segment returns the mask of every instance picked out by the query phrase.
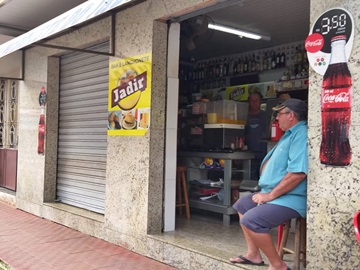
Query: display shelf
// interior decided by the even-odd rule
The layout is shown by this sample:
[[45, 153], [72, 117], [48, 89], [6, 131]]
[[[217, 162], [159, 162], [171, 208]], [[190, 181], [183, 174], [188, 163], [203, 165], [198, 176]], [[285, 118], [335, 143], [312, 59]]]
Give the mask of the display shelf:
[[295, 91], [308, 89], [308, 84], [309, 82], [307, 77], [303, 77], [305, 78], [294, 79], [290, 80], [286, 80], [280, 81], [275, 84], [275, 90], [279, 93], [287, 92], [291, 91]]
[[206, 124], [205, 123], [204, 128], [209, 128], [207, 129], [214, 128], [222, 128], [239, 129], [245, 129], [245, 125], [235, 124], [219, 123], [215, 124]]
[[[213, 171], [224, 171], [224, 168], [223, 167], [219, 168], [208, 168], [194, 167], [190, 166], [187, 168], [192, 169], [206, 170]], [[245, 172], [247, 171], [243, 169], [239, 169], [233, 168], [232, 171], [234, 173], [238, 173]]]
[[[178, 159], [183, 161], [187, 168], [187, 177], [190, 201], [190, 206], [196, 208], [204, 210], [211, 211], [223, 214], [223, 223], [226, 227], [230, 225], [230, 215], [236, 214], [236, 212], [232, 207], [232, 181], [246, 180], [250, 179], [251, 167], [251, 160], [255, 157], [254, 153], [247, 151], [241, 151], [229, 153], [225, 152], [200, 152], [182, 151], [178, 153]], [[190, 188], [194, 188], [194, 180], [208, 179], [217, 182], [219, 178], [223, 179], [223, 187], [207, 185], [204, 186], [208, 188], [221, 188], [222, 196], [221, 195], [222, 200], [214, 198], [213, 199], [201, 200], [200, 197], [194, 199], [193, 194], [198, 195], [198, 193], [192, 193]], [[214, 161], [220, 159], [224, 160], [224, 169], [214, 168], [201, 168], [200, 165], [204, 162], [205, 158], [212, 158]], [[236, 175], [236, 180], [232, 180], [234, 175]]]
[[251, 72], [241, 73], [229, 75], [217, 77], [209, 78], [202, 79], [192, 80], [193, 83], [200, 83], [216, 81], [227, 79], [240, 77], [244, 77], [253, 75], [257, 75], [262, 72], [267, 72], [265, 71], [258, 71], [256, 72]]
[[220, 167], [208, 168], [209, 167], [201, 168], [199, 165], [198, 167], [194, 166], [190, 166], [187, 168], [192, 169], [196, 169], [205, 170], [218, 171], [222, 171], [225, 169]]

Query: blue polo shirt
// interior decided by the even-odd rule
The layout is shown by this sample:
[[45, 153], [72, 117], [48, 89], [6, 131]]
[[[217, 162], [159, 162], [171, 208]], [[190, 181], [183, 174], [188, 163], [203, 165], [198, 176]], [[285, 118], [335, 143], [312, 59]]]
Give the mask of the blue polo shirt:
[[[261, 165], [261, 168], [265, 161], [269, 159], [260, 177], [259, 182], [261, 189], [261, 193], [268, 193], [279, 183], [288, 172], [293, 173], [297, 173], [301, 172], [307, 175], [308, 173], [308, 129], [305, 121], [302, 121], [286, 131], [278, 143], [265, 157]], [[275, 204], [285, 206], [296, 210], [302, 217], [306, 216], [307, 177], [294, 188], [294, 189], [267, 203]]]

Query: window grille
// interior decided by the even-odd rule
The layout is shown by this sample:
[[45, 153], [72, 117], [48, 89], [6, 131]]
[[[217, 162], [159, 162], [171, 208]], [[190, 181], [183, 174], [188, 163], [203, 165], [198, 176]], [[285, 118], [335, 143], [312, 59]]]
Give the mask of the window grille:
[[18, 113], [17, 109], [18, 103], [18, 85], [17, 81], [13, 80], [1, 80], [0, 83], [0, 148], [8, 148], [17, 149], [18, 141]]

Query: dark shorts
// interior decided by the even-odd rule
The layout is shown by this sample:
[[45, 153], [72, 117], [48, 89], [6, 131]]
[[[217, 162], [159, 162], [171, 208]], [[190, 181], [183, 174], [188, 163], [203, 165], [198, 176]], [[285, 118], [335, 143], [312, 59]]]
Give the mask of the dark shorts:
[[239, 199], [234, 203], [233, 208], [243, 215], [239, 223], [252, 231], [259, 233], [268, 233], [271, 229], [283, 224], [287, 221], [294, 218], [301, 217], [301, 215], [296, 211], [290, 208], [283, 206], [272, 204], [267, 203], [260, 205], [257, 204], [252, 201], [252, 196], [257, 193], [253, 193]]

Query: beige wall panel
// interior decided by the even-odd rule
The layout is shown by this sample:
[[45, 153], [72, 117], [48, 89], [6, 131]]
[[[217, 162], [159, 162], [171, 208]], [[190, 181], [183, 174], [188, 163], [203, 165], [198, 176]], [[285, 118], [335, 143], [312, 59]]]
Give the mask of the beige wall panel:
[[359, 253], [360, 249], [355, 237], [352, 219], [355, 211], [359, 209], [360, 201], [360, 183], [359, 179], [360, 171], [360, 143], [360, 128], [359, 124], [360, 106], [360, 83], [357, 79], [360, 75], [360, 69], [358, 64], [360, 53], [359, 30], [357, 26], [360, 13], [360, 9], [357, 1], [342, 1], [330, 0], [325, 2], [312, 0], [310, 13], [311, 25], [322, 12], [334, 7], [342, 7], [348, 10], [353, 16], [355, 25], [355, 39], [348, 65], [353, 77], [353, 90], [352, 125], [350, 131], [350, 141], [353, 153], [351, 165], [347, 167], [331, 167], [320, 164], [319, 157], [319, 148], [321, 137], [321, 125], [320, 100], [322, 76], [311, 70], [310, 74], [309, 103], [309, 166], [310, 170], [308, 184], [307, 251], [308, 269], [358, 269], [360, 265]]

